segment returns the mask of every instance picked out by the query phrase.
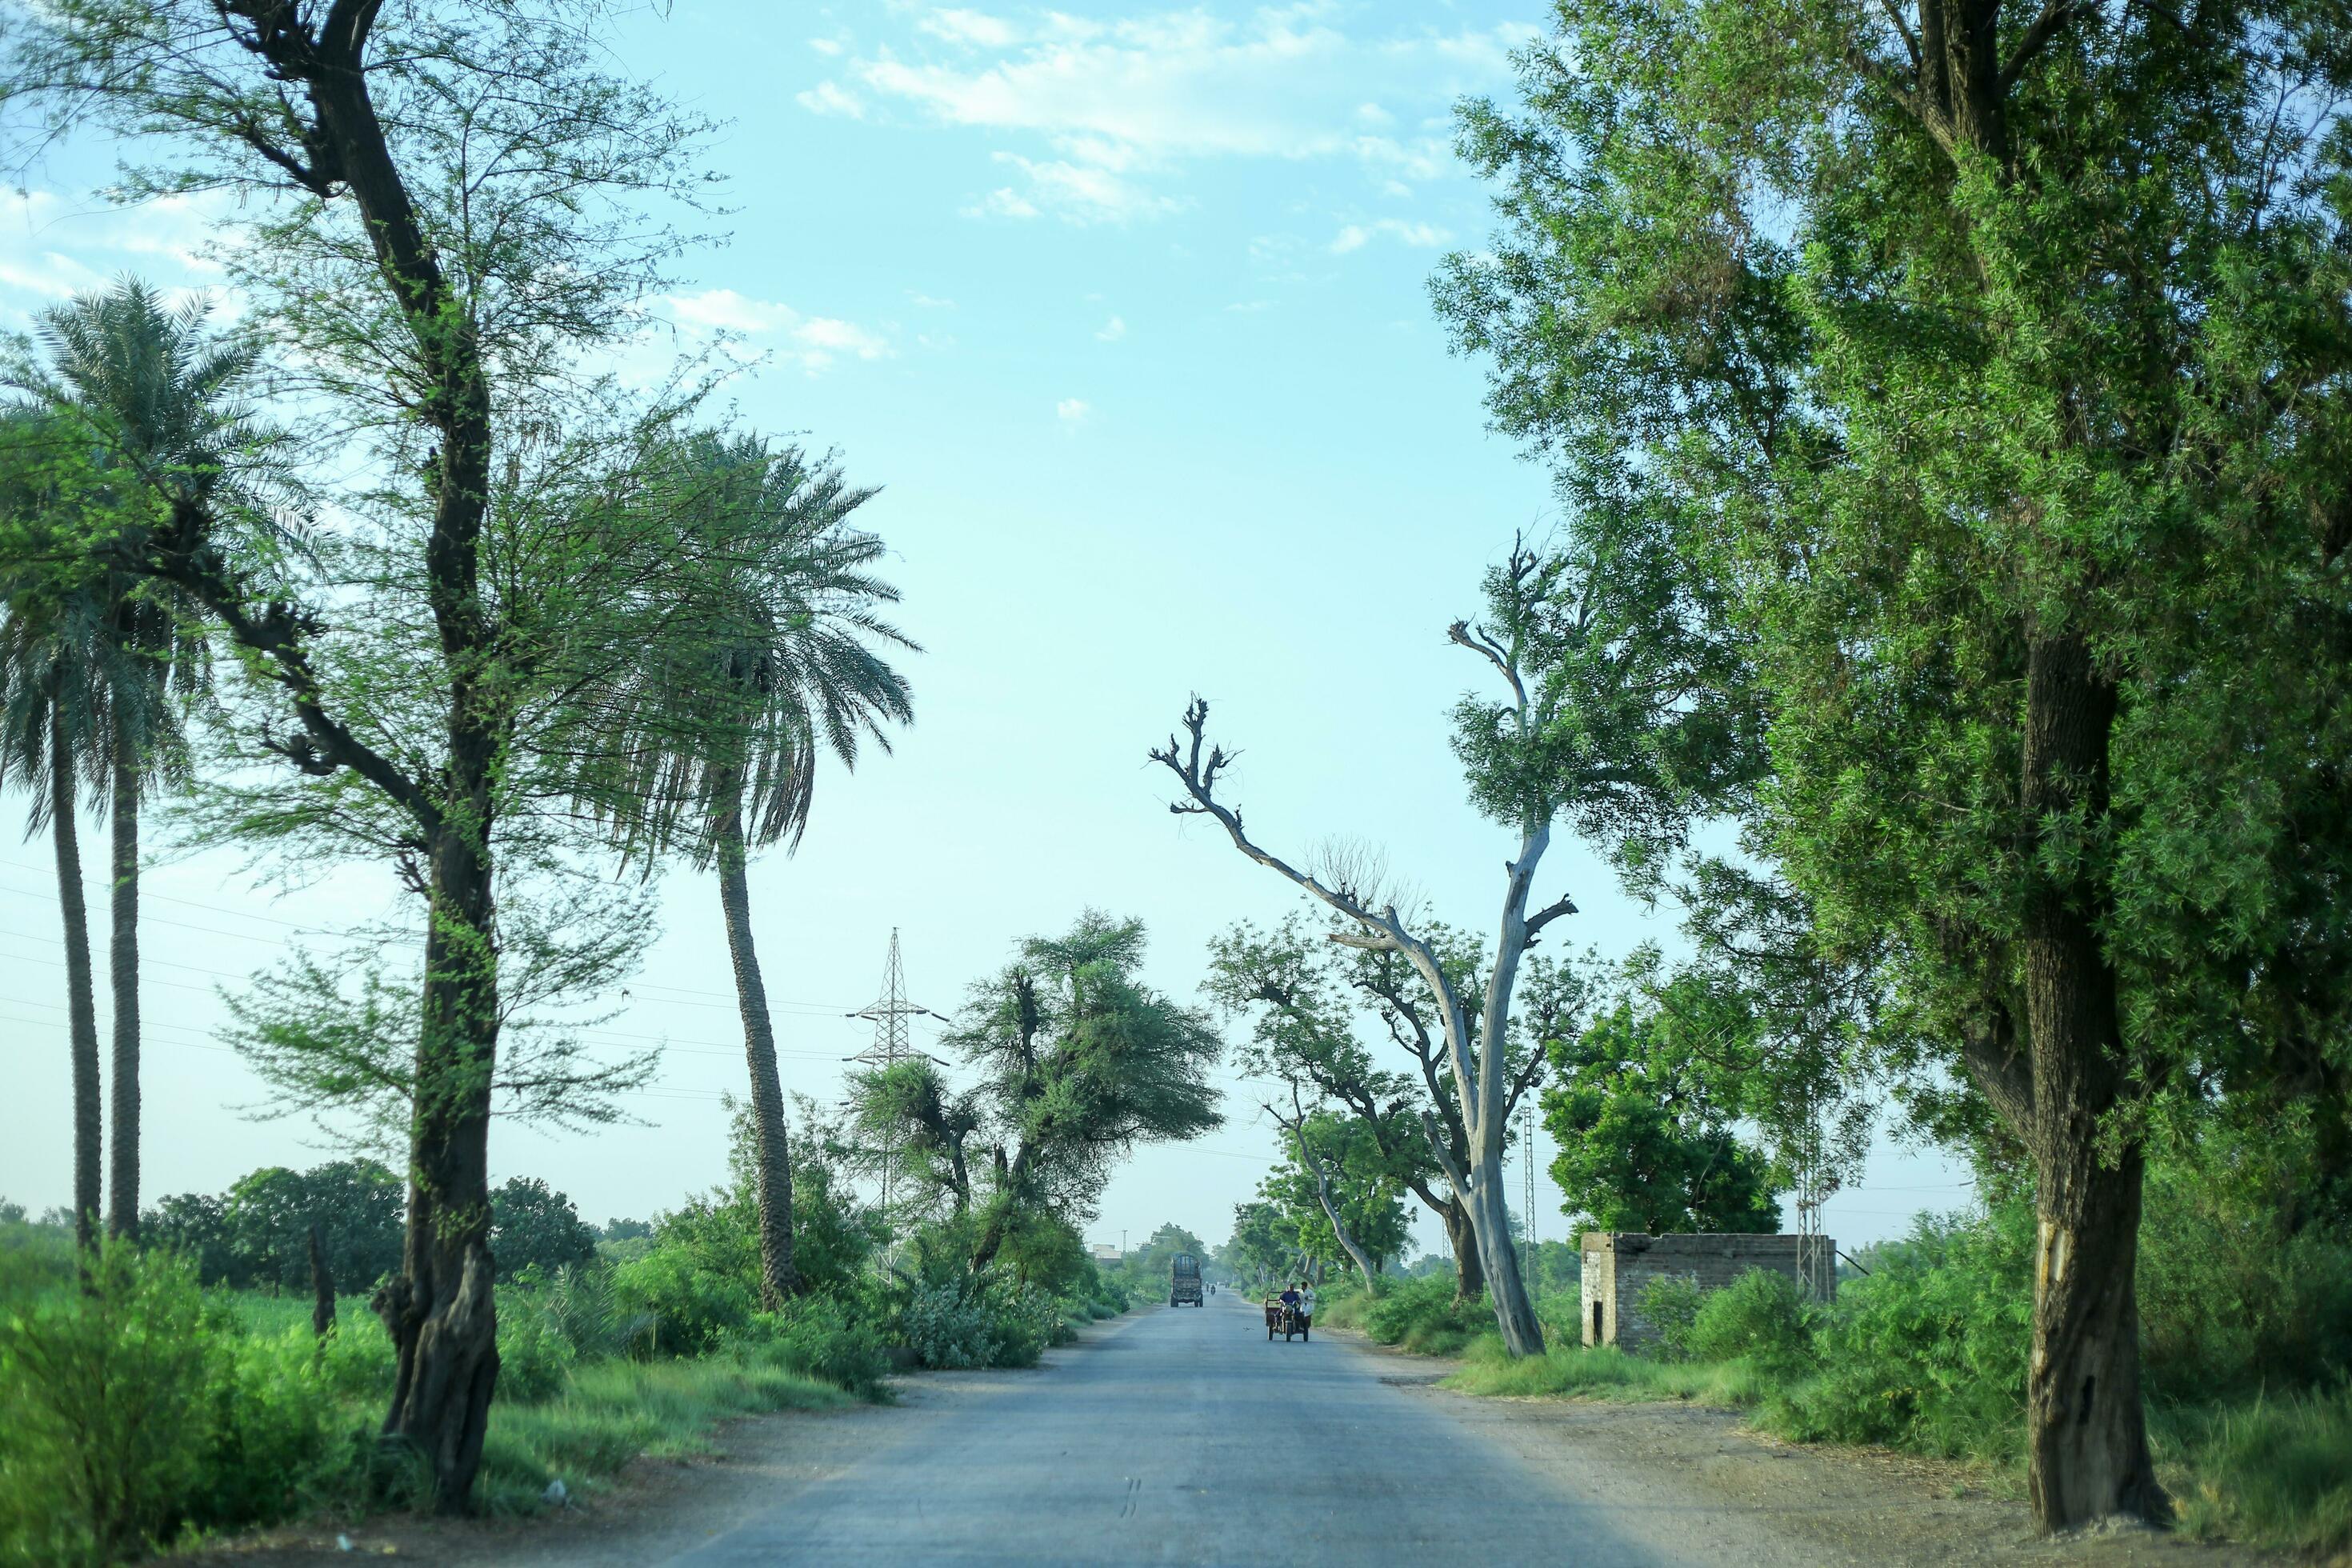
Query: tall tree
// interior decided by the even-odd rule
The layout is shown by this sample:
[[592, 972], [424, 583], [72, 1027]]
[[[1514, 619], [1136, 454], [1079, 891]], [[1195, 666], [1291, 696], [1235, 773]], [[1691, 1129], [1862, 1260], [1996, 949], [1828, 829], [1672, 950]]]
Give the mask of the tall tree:
[[1495, 414], [1552, 458], [1582, 530], [1626, 506], [1665, 534], [1689, 597], [1669, 617], [1720, 639], [1769, 725], [1770, 783], [1735, 801], [1754, 850], [1806, 901], [1824, 953], [1874, 963], [1915, 1040], [1934, 1042], [2034, 1172], [2037, 1244], [2027, 1444], [2034, 1517], [2046, 1530], [2168, 1510], [2149, 1460], [2140, 1394], [2135, 1282], [2145, 1133], [2151, 1119], [2212, 1100], [2341, 1099], [2346, 1074], [2344, 778], [2352, 757], [2352, 610], [2340, 587], [2352, 527], [2347, 170], [2352, 36], [2340, 11], [2241, 0], [2161, 8], [1947, 0], [1884, 5], [1685, 0], [1642, 9], [1565, 0], [1557, 34], [1524, 57], [1525, 112], [1470, 107], [1464, 148], [1499, 184], [1503, 227], [1488, 255], [1451, 261], [1437, 293], [1465, 347], [1492, 357]]
[[27, 836], [48, 829], [62, 920], [73, 1103], [72, 1223], [79, 1246], [91, 1246], [100, 1211], [103, 1123], [99, 1047], [79, 826], [92, 760], [105, 752], [111, 722], [110, 646], [105, 633], [106, 607], [75, 547], [77, 513], [94, 491], [71, 423], [27, 410], [10, 410], [0, 424], [0, 502], [9, 537], [0, 658], [0, 781], [15, 779], [30, 793]]
[[[173, 311], [134, 279], [101, 294], [84, 295], [45, 314], [40, 326], [58, 383], [50, 398], [85, 422], [108, 465], [125, 469], [121, 488], [154, 504], [214, 508], [252, 457], [261, 437], [236, 396], [257, 359], [253, 344], [227, 342], [205, 332], [206, 307], [196, 300]], [[138, 942], [141, 809], [142, 799], [189, 776], [184, 712], [210, 686], [210, 644], [184, 616], [184, 598], [164, 583], [116, 569], [105, 571], [95, 588], [106, 608], [109, 695], [105, 805], [110, 815], [111, 1041], [107, 1225], [112, 1235], [135, 1235], [139, 1219], [141, 1014]], [[267, 543], [289, 542], [281, 530], [264, 528]]]
[[616, 839], [646, 860], [681, 848], [698, 869], [715, 869], [744, 1032], [756, 1147], [762, 1300], [772, 1310], [796, 1290], [790, 1152], [773, 1026], [752, 931], [748, 866], [752, 848], [797, 843], [808, 822], [819, 755], [827, 749], [848, 769], [863, 739], [888, 748], [887, 724], [911, 721], [909, 689], [876, 647], [917, 647], [877, 612], [898, 595], [869, 570], [885, 551], [879, 538], [847, 526], [850, 515], [876, 492], [848, 485], [835, 463], [752, 437], [701, 433], [680, 443], [673, 458], [671, 514], [698, 555], [720, 563], [702, 621], [646, 649], [646, 663], [600, 696], [612, 751], [591, 764], [591, 800], [605, 804]]
[[1555, 584], [1532, 553], [1515, 547], [1508, 563], [1493, 574], [1488, 585], [1492, 629], [1454, 623], [1452, 640], [1479, 656], [1501, 677], [1510, 695], [1497, 709], [1465, 701], [1460, 726], [1466, 752], [1512, 758], [1517, 765], [1474, 768], [1482, 805], [1517, 832], [1517, 854], [1508, 862], [1496, 944], [1482, 986], [1465, 986], [1430, 937], [1352, 865], [1328, 866], [1320, 875], [1294, 866], [1246, 837], [1239, 810], [1217, 797], [1215, 786], [1232, 754], [1206, 741], [1207, 704], [1196, 697], [1184, 714], [1185, 739], [1173, 738], [1150, 754], [1176, 778], [1185, 796], [1170, 806], [1176, 815], [1208, 815], [1224, 827], [1237, 850], [1325, 904], [1346, 923], [1329, 938], [1342, 946], [1395, 955], [1410, 968], [1430, 999], [1468, 1148], [1459, 1153], [1449, 1147], [1429, 1112], [1423, 1117], [1431, 1147], [1466, 1210], [1503, 1342], [1514, 1357], [1541, 1353], [1544, 1340], [1511, 1242], [1503, 1163], [1515, 1078], [1509, 1058], [1516, 990], [1528, 949], [1546, 925], [1576, 910], [1565, 895], [1538, 910], [1529, 910], [1533, 883], [1564, 802], [1558, 777], [1518, 762], [1528, 744], [1549, 730], [1551, 712], [1540, 689], [1532, 692], [1522, 673], [1538, 609]]
[[397, 1355], [384, 1437], [424, 1455], [439, 1510], [469, 1506], [497, 1373], [487, 1149], [499, 1040], [499, 864], [563, 862], [562, 829], [529, 761], [580, 691], [661, 631], [676, 563], [615, 498], [614, 450], [643, 445], [580, 356], [629, 334], [677, 237], [633, 210], [643, 197], [696, 199], [700, 123], [608, 70], [596, 5], [536, 0], [384, 6], [377, 0], [66, 0], [10, 17], [4, 70], [11, 102], [42, 105], [49, 135], [95, 119], [151, 161], [121, 183], [126, 195], [226, 187], [252, 197], [229, 241], [233, 276], [264, 303], [255, 321], [280, 342], [339, 452], [357, 441], [374, 459], [348, 482], [336, 611], [366, 615], [365, 637], [338, 637], [333, 615], [278, 592], [222, 551], [217, 509], [182, 499], [111, 546], [122, 567], [170, 582], [221, 626], [273, 703], [268, 744], [300, 786], [234, 819], [236, 831], [367, 852], [396, 865], [424, 901], [424, 971], [415, 1068], [404, 1265], [377, 1299]]

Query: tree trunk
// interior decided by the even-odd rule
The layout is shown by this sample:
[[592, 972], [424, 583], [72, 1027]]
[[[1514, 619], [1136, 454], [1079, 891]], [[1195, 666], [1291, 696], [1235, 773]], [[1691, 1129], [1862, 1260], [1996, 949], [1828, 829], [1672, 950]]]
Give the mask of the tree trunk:
[[792, 1180], [782, 1094], [771, 1017], [751, 931], [746, 869], [747, 851], [741, 826], [740, 782], [715, 824], [719, 842], [717, 864], [724, 918], [743, 1027], [756, 1142], [755, 1160], [763, 1307], [773, 1311], [798, 1289], [793, 1255]]
[[379, 1291], [375, 1303], [396, 1350], [395, 1386], [383, 1429], [385, 1440], [418, 1451], [430, 1467], [435, 1510], [458, 1514], [469, 1507], [498, 1371], [487, 1145], [499, 1026], [491, 867], [487, 853], [489, 742], [468, 735], [453, 747], [457, 775], [478, 781], [470, 794], [474, 826], [446, 826], [435, 835], [425, 984], [411, 1132], [409, 1200], [402, 1270]]
[[323, 1340], [335, 1327], [335, 1300], [333, 1282], [326, 1261], [319, 1226], [315, 1222], [309, 1226], [308, 1240], [309, 1259], [313, 1292], [312, 1327], [315, 1338]]
[[1507, 1352], [1514, 1357], [1542, 1354], [1545, 1347], [1541, 1329], [1525, 1289], [1517, 1249], [1510, 1236], [1505, 1184], [1498, 1155], [1490, 1164], [1484, 1161], [1474, 1171], [1468, 1206], [1478, 1255], [1486, 1279], [1487, 1292]]
[[1466, 1210], [1458, 1198], [1451, 1198], [1439, 1211], [1449, 1247], [1454, 1255], [1457, 1273], [1456, 1305], [1465, 1304], [1477, 1299], [1485, 1290], [1485, 1272], [1481, 1263], [1475, 1237], [1471, 1227]]
[[140, 757], [131, 727], [118, 720], [114, 745], [111, 812], [111, 920], [110, 979], [112, 1001], [111, 1116], [107, 1228], [116, 1237], [135, 1237], [138, 1230], [141, 1157], [141, 1026], [139, 944]]
[[[2103, 892], [2092, 873], [2040, 878], [2026, 898], [2021, 941], [2032, 1082], [2027, 1142], [2036, 1163], [2038, 1223], [2032, 1348], [2029, 1368], [2029, 1490], [2037, 1526], [2047, 1532], [2074, 1528], [2116, 1514], [2158, 1521], [2169, 1514], [2168, 1500], [2153, 1475], [2141, 1401], [2135, 1277], [2142, 1193], [2142, 1158], [2135, 1145], [2104, 1167], [2097, 1144], [2101, 1120], [2121, 1099], [2124, 1082], [2116, 979], [2099, 938]], [[2108, 744], [2117, 702], [2079, 638], [2033, 636], [2030, 647], [2021, 803], [2029, 833], [2036, 837], [2060, 822], [2100, 822], [2108, 810]]]
[[49, 703], [50, 815], [65, 944], [74, 1116], [73, 1173], [74, 1227], [78, 1247], [92, 1247], [101, 1202], [101, 1112], [100, 1060], [94, 1010], [93, 981], [78, 835], [77, 797], [68, 738], [58, 702]]
[[1290, 1130], [1300, 1160], [1316, 1181], [1318, 1202], [1339, 1244], [1368, 1283], [1379, 1271], [1376, 1264], [1351, 1236], [1331, 1194], [1328, 1180], [1322, 1165], [1307, 1150], [1301, 1127], [1293, 1124]]

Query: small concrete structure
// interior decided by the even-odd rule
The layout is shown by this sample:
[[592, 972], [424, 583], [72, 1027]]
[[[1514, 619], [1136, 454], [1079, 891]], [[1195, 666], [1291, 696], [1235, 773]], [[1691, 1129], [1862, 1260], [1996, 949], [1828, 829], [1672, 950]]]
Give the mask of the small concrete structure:
[[1802, 1285], [1810, 1275], [1817, 1300], [1835, 1299], [1835, 1243], [1826, 1237], [1719, 1233], [1662, 1235], [1591, 1232], [1581, 1237], [1582, 1342], [1586, 1346], [1615, 1344], [1631, 1352], [1654, 1341], [1656, 1333], [1641, 1315], [1640, 1296], [1652, 1280], [1673, 1276], [1686, 1279], [1709, 1290], [1727, 1287], [1751, 1269], [1765, 1268]]

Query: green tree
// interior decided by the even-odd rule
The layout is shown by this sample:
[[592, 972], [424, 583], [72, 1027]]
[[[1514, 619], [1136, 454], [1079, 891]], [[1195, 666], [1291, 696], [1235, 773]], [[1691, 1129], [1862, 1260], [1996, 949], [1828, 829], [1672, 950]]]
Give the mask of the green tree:
[[1267, 1107], [1288, 1134], [1284, 1163], [1260, 1183], [1260, 1196], [1280, 1207], [1296, 1232], [1300, 1248], [1318, 1263], [1345, 1261], [1367, 1279], [1381, 1273], [1386, 1261], [1399, 1255], [1410, 1237], [1402, 1201], [1402, 1181], [1388, 1149], [1402, 1142], [1395, 1126], [1380, 1130], [1365, 1119], [1323, 1110], [1306, 1113], [1296, 1107], [1287, 1121], [1272, 1106]]
[[898, 592], [869, 571], [885, 551], [881, 539], [848, 527], [848, 519], [875, 491], [850, 486], [831, 459], [810, 460], [799, 447], [702, 432], [678, 444], [673, 518], [697, 556], [719, 563], [703, 616], [644, 650], [646, 662], [602, 692], [602, 727], [619, 738], [592, 771], [591, 800], [610, 808], [613, 832], [628, 850], [646, 859], [681, 849], [698, 870], [715, 868], [744, 1032], [752, 1111], [758, 1134], [763, 1301], [772, 1310], [796, 1289], [790, 1156], [773, 1026], [752, 932], [747, 866], [752, 848], [796, 845], [809, 820], [818, 757], [827, 749], [848, 769], [864, 738], [888, 749], [887, 724], [912, 720], [908, 687], [874, 646], [916, 647], [877, 613]]
[[572, 1201], [538, 1178], [511, 1177], [492, 1193], [490, 1245], [502, 1275], [512, 1277], [530, 1267], [550, 1273], [593, 1258], [597, 1237], [594, 1227], [582, 1221]]
[[1765, 1153], [1743, 1142], [1737, 1124], [1751, 1096], [1756, 1020], [1741, 1004], [1688, 978], [1678, 978], [1642, 1003], [1624, 998], [1580, 1032], [1549, 1043], [1555, 1080], [1541, 1095], [1545, 1126], [1559, 1151], [1549, 1170], [1567, 1200], [1564, 1210], [1580, 1228], [1645, 1232], [1774, 1232], [1780, 1227], [1779, 1182]]
[[1137, 977], [1146, 942], [1142, 923], [1088, 910], [1065, 935], [1024, 940], [1016, 963], [971, 987], [967, 1004], [943, 1041], [977, 1077], [970, 1091], [950, 1095], [932, 1064], [919, 1060], [852, 1078], [852, 1113], [867, 1136], [895, 1128], [901, 1135], [902, 1170], [937, 1203], [971, 1219], [969, 1267], [985, 1268], [1024, 1213], [1043, 1212], [1074, 1226], [1089, 1219], [1112, 1164], [1139, 1142], [1189, 1139], [1223, 1124], [1207, 1075], [1222, 1047], [1206, 1018], [1152, 990]]
[[105, 609], [73, 547], [80, 510], [95, 503], [69, 422], [24, 410], [10, 410], [0, 424], [0, 508], [5, 508], [10, 546], [0, 632], [0, 781], [16, 781], [31, 795], [26, 835], [48, 829], [61, 913], [73, 1101], [73, 1225], [78, 1246], [89, 1247], [100, 1213], [103, 1123], [99, 1049], [79, 823], [91, 759], [108, 751], [110, 648], [103, 632]]
[[1887, 1033], [1915, 1066], [1965, 1078], [1987, 1131], [2032, 1167], [2038, 1219], [2027, 1447], [2035, 1520], [2045, 1529], [2167, 1510], [2144, 1435], [2134, 1286], [2146, 1131], [2156, 1116], [2346, 1100], [2345, 763], [2352, 755], [2352, 611], [2339, 587], [2351, 524], [2345, 105], [2352, 47], [2339, 12], [2236, 1], [2183, 11], [1929, 0], [1872, 10], [1839, 0], [1622, 7], [1565, 0], [1557, 34], [1523, 58], [1524, 112], [1470, 107], [1464, 149], [1498, 184], [1502, 230], [1486, 255], [1450, 261], [1437, 295], [1464, 347], [1491, 357], [1496, 416], [1555, 462], [1582, 548], [1602, 560], [1620, 504], [1669, 539], [1683, 595], [1663, 616], [1723, 655], [1768, 726], [1769, 778], [1722, 803], [1742, 817], [1750, 850], [1805, 900], [1824, 955], [1866, 964], [1896, 1007]]
[[375, 1161], [362, 1159], [326, 1163], [302, 1173], [277, 1166], [253, 1172], [235, 1184], [224, 1197], [222, 1212], [233, 1259], [231, 1283], [306, 1293], [310, 1282], [309, 1236], [314, 1226], [319, 1231], [324, 1261], [339, 1292], [365, 1288], [396, 1270], [401, 1263], [403, 1184], [394, 1172]]
[[1253, 1290], [1272, 1280], [1288, 1276], [1303, 1256], [1296, 1224], [1282, 1205], [1260, 1198], [1235, 1206], [1234, 1229], [1216, 1258], [1241, 1290]]
[[[43, 315], [41, 328], [57, 381], [49, 399], [87, 426], [125, 499], [138, 496], [162, 507], [216, 508], [263, 440], [237, 394], [257, 358], [253, 346], [209, 335], [201, 300], [172, 311], [142, 283], [129, 279], [103, 293], [82, 296]], [[210, 642], [188, 622], [186, 598], [163, 583], [100, 561], [92, 589], [102, 609], [107, 699], [101, 800], [110, 816], [111, 1030], [107, 1228], [117, 1236], [135, 1234], [139, 1219], [141, 1017], [138, 942], [141, 809], [143, 800], [190, 778], [185, 714], [211, 688]], [[264, 521], [258, 543], [282, 547], [289, 536]], [[247, 507], [248, 519], [267, 519], [261, 509]]]
[[140, 1229], [142, 1244], [183, 1256], [194, 1267], [200, 1282], [208, 1286], [234, 1280], [236, 1271], [236, 1259], [227, 1217], [226, 1200], [217, 1195], [191, 1193], [167, 1195], [142, 1214]]
[[646, 455], [648, 420], [581, 358], [631, 336], [677, 237], [637, 213], [641, 202], [698, 199], [699, 122], [609, 69], [595, 12], [555, 0], [385, 6], [363, 0], [65, 0], [7, 22], [4, 76], [17, 123], [54, 136], [92, 121], [145, 159], [118, 186], [129, 197], [204, 187], [246, 195], [228, 247], [232, 278], [256, 300], [255, 323], [301, 373], [351, 527], [333, 552], [331, 590], [310, 599], [285, 593], [226, 552], [216, 507], [175, 503], [107, 545], [122, 568], [171, 584], [224, 631], [268, 710], [258, 726], [285, 773], [214, 815], [214, 835], [391, 862], [420, 897], [424, 954], [410, 1100], [408, 1241], [403, 1268], [379, 1298], [398, 1367], [383, 1435], [425, 1457], [439, 1510], [468, 1508], [498, 1369], [486, 1153], [499, 1046], [500, 869], [556, 874], [574, 844], [543, 764], [592, 745], [572, 698], [660, 636], [684, 595], [674, 535], [656, 531], [623, 470]]

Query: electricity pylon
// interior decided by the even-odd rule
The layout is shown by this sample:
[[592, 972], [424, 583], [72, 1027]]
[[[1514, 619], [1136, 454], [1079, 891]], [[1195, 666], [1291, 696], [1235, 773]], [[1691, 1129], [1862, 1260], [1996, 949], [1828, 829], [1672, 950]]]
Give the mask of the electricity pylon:
[[[881, 997], [868, 1007], [846, 1016], [872, 1020], [876, 1026], [875, 1044], [866, 1051], [850, 1058], [886, 1070], [914, 1056], [938, 1060], [912, 1048], [908, 1020], [914, 1016], [940, 1016], [928, 1008], [909, 1002], [906, 995], [898, 928], [892, 928]], [[892, 1238], [886, 1259], [895, 1264], [896, 1231], [891, 1211], [897, 1135], [894, 1130], [882, 1152], [881, 1211], [887, 1225], [892, 1225]]]

